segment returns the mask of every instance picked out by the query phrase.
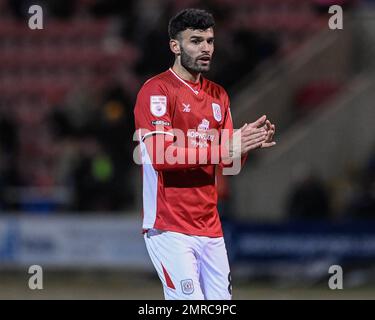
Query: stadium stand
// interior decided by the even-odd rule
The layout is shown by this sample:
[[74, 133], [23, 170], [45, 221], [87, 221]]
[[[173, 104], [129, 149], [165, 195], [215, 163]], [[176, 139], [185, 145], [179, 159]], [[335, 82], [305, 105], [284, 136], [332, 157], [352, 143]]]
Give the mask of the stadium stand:
[[[18, 141], [17, 148], [3, 162], [7, 172], [13, 172], [12, 178], [3, 179], [3, 207], [10, 209], [22, 209], [54, 211], [59, 210], [85, 210], [108, 209], [117, 210], [134, 205], [134, 195], [127, 197], [125, 191], [96, 205], [83, 205], [81, 197], [89, 191], [76, 191], [82, 187], [82, 174], [100, 184], [89, 172], [81, 173], [80, 164], [90, 152], [102, 156], [110, 162], [99, 161], [106, 171], [115, 170], [114, 176], [122, 176], [111, 183], [112, 189], [105, 185], [97, 191], [122, 189], [131, 194], [132, 189], [126, 176], [131, 172], [130, 147], [125, 147], [122, 155], [114, 155], [114, 148], [108, 148], [108, 141], [117, 135], [129, 138], [132, 126], [132, 107], [137, 89], [148, 76], [167, 68], [170, 61], [167, 45], [165, 18], [175, 11], [187, 6], [214, 7], [219, 21], [217, 61], [211, 77], [231, 90], [240, 79], [269, 57], [280, 58], [297, 50], [321, 25], [314, 15], [310, 1], [228, 1], [220, 0], [208, 2], [190, 1], [154, 1], [151, 9], [147, 2], [123, 1], [112, 1], [109, 5], [102, 1], [41, 1], [32, 4], [40, 4], [45, 10], [44, 30], [31, 30], [27, 28], [29, 1], [1, 1], [0, 40], [0, 117], [12, 122], [17, 132], [12, 135]], [[94, 129], [101, 116], [109, 117], [123, 111], [122, 125], [107, 126], [107, 134]], [[115, 86], [125, 98], [107, 98], [104, 93]], [[164, 59], [153, 59], [153, 54], [157, 54]], [[38, 192], [44, 196], [33, 198]], [[44, 206], [43, 201], [53, 204]], [[122, 142], [115, 142], [116, 148]]]

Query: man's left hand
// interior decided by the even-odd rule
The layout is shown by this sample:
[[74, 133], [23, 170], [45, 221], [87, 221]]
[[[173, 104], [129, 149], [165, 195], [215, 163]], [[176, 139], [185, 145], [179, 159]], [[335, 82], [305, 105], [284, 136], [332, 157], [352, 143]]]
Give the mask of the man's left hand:
[[273, 124], [268, 120], [266, 120], [266, 122], [263, 127], [267, 132], [267, 136], [266, 139], [261, 146], [261, 148], [268, 148], [273, 146], [277, 144], [276, 143], [273, 139], [275, 132], [275, 125]]

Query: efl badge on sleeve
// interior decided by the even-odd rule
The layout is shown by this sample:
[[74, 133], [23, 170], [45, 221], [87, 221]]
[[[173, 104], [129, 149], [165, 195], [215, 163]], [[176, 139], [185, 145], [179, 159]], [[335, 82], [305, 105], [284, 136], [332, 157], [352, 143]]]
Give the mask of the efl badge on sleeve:
[[157, 95], [155, 96], [150, 96], [150, 110], [153, 115], [159, 117], [163, 116], [166, 112], [167, 106], [167, 96]]
[[216, 121], [220, 122], [222, 120], [221, 109], [219, 104], [213, 103], [212, 104], [212, 108], [214, 117]]

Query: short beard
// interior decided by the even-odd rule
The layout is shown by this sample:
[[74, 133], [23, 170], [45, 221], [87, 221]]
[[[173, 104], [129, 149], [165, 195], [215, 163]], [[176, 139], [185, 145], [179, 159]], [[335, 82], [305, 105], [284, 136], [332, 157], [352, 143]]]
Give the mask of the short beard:
[[207, 66], [199, 66], [197, 62], [194, 59], [194, 58], [187, 54], [181, 46], [181, 57], [180, 55], [181, 64], [184, 68], [191, 72], [196, 73], [201, 73], [208, 72], [210, 69], [210, 64], [209, 62]]

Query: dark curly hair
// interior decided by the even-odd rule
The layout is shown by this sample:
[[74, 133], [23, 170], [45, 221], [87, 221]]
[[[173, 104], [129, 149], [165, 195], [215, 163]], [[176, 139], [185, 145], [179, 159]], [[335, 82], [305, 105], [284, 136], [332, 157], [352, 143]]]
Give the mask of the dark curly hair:
[[205, 30], [215, 25], [214, 17], [210, 13], [206, 11], [201, 9], [189, 8], [190, 9], [185, 9], [181, 11], [171, 18], [169, 22], [168, 29], [169, 37], [172, 39], [176, 39], [179, 33], [187, 29], [200, 30]]

